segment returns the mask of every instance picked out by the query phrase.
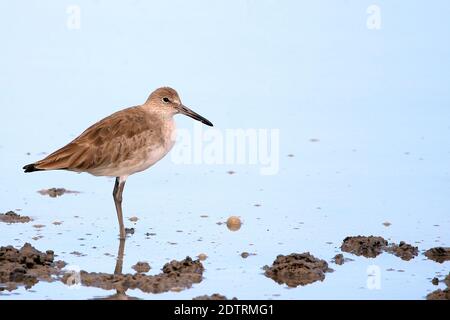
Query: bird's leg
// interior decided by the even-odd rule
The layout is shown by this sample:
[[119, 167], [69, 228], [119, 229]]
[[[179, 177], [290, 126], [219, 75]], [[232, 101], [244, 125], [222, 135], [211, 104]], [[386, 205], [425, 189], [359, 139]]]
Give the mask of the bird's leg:
[[120, 179], [120, 177], [117, 177], [115, 182], [115, 186], [113, 192], [113, 196], [116, 208], [120, 231], [120, 240], [125, 239], [125, 230], [123, 221], [122, 206], [122, 195], [125, 183], [125, 180]]

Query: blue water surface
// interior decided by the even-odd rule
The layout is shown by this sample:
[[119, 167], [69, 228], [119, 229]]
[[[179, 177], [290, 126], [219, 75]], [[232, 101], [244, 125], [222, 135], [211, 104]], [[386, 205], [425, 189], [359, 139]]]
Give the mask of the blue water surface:
[[[20, 247], [27, 241], [40, 250], [53, 249], [59, 258], [86, 271], [113, 272], [118, 244], [116, 215], [111, 195], [114, 180], [65, 172], [23, 174], [21, 168], [70, 141], [92, 123], [117, 110], [144, 102], [151, 91], [166, 84], [177, 89], [183, 102], [212, 121], [219, 133], [229, 129], [279, 130], [279, 170], [274, 175], [261, 175], [259, 164], [176, 164], [169, 156], [147, 171], [128, 178], [123, 201], [127, 226], [137, 228], [126, 244], [124, 272], [132, 272], [131, 266], [144, 259], [153, 267], [149, 274], [157, 274], [165, 262], [206, 253], [204, 280], [190, 289], [154, 295], [130, 289], [126, 294], [143, 299], [189, 299], [199, 295], [217, 293], [244, 299], [422, 299], [435, 288], [429, 279], [449, 273], [449, 262], [439, 264], [424, 258], [423, 251], [434, 246], [450, 246], [450, 58], [449, 1], [376, 1], [380, 28], [371, 28], [373, 1], [282, 1], [266, 0], [216, 1], [198, 0], [142, 1], [4, 1], [0, 1], [0, 182], [0, 212], [15, 210], [34, 219], [31, 224], [0, 224], [0, 244]], [[278, 254], [307, 251], [329, 262], [334, 271], [323, 280], [304, 287], [289, 288], [263, 276], [262, 266], [271, 264]], [[330, 262], [347, 235], [380, 235], [393, 242], [405, 241], [419, 247], [419, 256], [408, 262], [386, 253], [372, 260], [345, 254], [355, 260], [338, 266]], [[32, 288], [0, 293], [0, 299], [83, 299], [109, 296], [115, 292], [92, 288], [72, 288], [60, 282], [40, 282]], [[35, 191], [52, 187], [61, 187], [82, 192], [55, 198], [43, 197]], [[222, 222], [234, 214], [243, 220], [241, 229], [232, 233]], [[178, 127], [193, 131], [195, 127], [191, 118], [177, 116]], [[368, 270], [379, 269], [380, 285], [373, 288]], [[79, 9], [79, 26], [73, 25], [73, 6]], [[244, 251], [257, 254], [244, 259], [239, 255]], [[140, 218], [135, 224], [127, 220], [132, 216]], [[85, 256], [74, 256], [73, 251], [82, 252]], [[39, 231], [33, 224], [45, 224]]]

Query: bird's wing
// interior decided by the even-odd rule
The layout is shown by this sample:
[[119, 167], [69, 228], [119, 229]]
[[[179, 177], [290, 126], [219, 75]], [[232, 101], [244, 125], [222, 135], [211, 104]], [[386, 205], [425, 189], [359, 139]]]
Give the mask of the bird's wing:
[[93, 168], [100, 168], [108, 165], [113, 162], [120, 162], [128, 159], [131, 155], [133, 151], [143, 147], [147, 141], [148, 131], [154, 131], [158, 126], [153, 125], [146, 116], [145, 111], [138, 107], [132, 107], [115, 113], [96, 123], [87, 129], [77, 138], [65, 146], [49, 155], [44, 159], [35, 163], [35, 168], [39, 170], [54, 170], [63, 169], [81, 172], [88, 171]]

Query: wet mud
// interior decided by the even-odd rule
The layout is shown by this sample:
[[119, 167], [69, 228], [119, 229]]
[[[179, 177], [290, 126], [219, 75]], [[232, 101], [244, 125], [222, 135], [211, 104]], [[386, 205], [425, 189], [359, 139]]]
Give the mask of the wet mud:
[[[164, 265], [160, 274], [151, 276], [139, 273], [133, 274], [114, 274], [80, 271], [80, 280], [82, 285], [90, 287], [95, 287], [107, 290], [115, 289], [119, 292], [124, 292], [129, 289], [139, 289], [146, 293], [159, 293], [171, 291], [180, 291], [192, 287], [193, 284], [200, 283], [203, 278], [204, 267], [199, 260], [193, 260], [187, 256], [184, 260], [178, 261], [174, 260]], [[66, 273], [61, 280], [66, 283], [72, 275]]]
[[323, 281], [325, 278], [325, 273], [332, 271], [325, 260], [322, 260], [315, 257], [308, 252], [299, 254], [295, 253], [286, 256], [282, 255], [277, 256], [271, 267], [267, 266], [263, 267], [265, 271], [265, 275], [280, 284], [285, 284], [291, 287], [303, 286], [318, 281]]
[[[446, 277], [443, 282], [445, 283], [447, 287], [444, 289], [438, 289], [428, 294], [426, 297], [427, 300], [450, 300], [450, 272]], [[438, 280], [437, 283], [432, 283], [436, 285], [440, 282]]]
[[439, 263], [442, 263], [450, 260], [450, 247], [437, 247], [429, 249], [425, 252], [425, 256], [429, 259]]
[[140, 273], [144, 273], [148, 272], [151, 268], [149, 264], [150, 263], [144, 262], [138, 262], [133, 266], [132, 267], [136, 272]]
[[450, 300], [450, 290], [448, 286], [447, 288], [443, 290], [439, 289], [432, 292], [426, 296], [426, 299], [429, 300]]
[[0, 222], [9, 223], [26, 223], [32, 221], [32, 220], [30, 217], [26, 216], [22, 216], [12, 211], [9, 211], [3, 214], [0, 214]]
[[369, 258], [373, 258], [381, 254], [387, 246], [388, 242], [384, 238], [375, 236], [368, 236], [370, 237], [362, 236], [349, 236], [344, 239], [341, 248], [342, 251], [354, 254], [358, 256], [363, 256]]
[[257, 253], [242, 252], [240, 255], [241, 257], [245, 259], [249, 257], [250, 256], [255, 256], [256, 254]]
[[64, 188], [51, 188], [49, 189], [43, 189], [38, 191], [38, 193], [44, 196], [49, 196], [53, 198], [55, 198], [61, 196], [65, 194], [78, 194], [81, 192], [77, 191], [68, 190]]
[[[204, 295], [195, 297], [191, 300], [229, 300], [226, 296], [219, 294], [215, 293], [211, 295]], [[238, 300], [235, 297], [230, 300]]]
[[[106, 290], [116, 290], [118, 293], [109, 298], [114, 299], [130, 299], [124, 293], [129, 289], [138, 289], [145, 293], [178, 292], [192, 287], [193, 284], [200, 283], [203, 279], [204, 268], [201, 261], [206, 259], [206, 254], [198, 254], [198, 260], [193, 260], [189, 257], [180, 261], [174, 260], [164, 265], [160, 274], [154, 275], [145, 275], [151, 268], [147, 262], [139, 261], [132, 268], [137, 272], [133, 274], [122, 274], [121, 270], [114, 273], [100, 273], [81, 271], [74, 278], [74, 274], [61, 269], [67, 264], [63, 261], [55, 261], [53, 251], [41, 252], [26, 242], [20, 250], [10, 246], [0, 247], [0, 291], [12, 291], [22, 286], [28, 289], [40, 281], [61, 281], [67, 285], [73, 284], [75, 279], [83, 286], [100, 288]], [[309, 252], [286, 255], [278, 255], [271, 266], [263, 266], [264, 275], [280, 284], [285, 284], [290, 287], [304, 286], [319, 281], [324, 281], [327, 272], [333, 272], [326, 261], [313, 256]], [[402, 241], [398, 243], [390, 243], [382, 237], [374, 236], [359, 236], [345, 237], [340, 250], [360, 256], [373, 258], [385, 252], [392, 254], [406, 261], [410, 260], [418, 256], [418, 248]], [[437, 286], [445, 282], [447, 287], [438, 289], [428, 294], [425, 299], [434, 300], [448, 300], [450, 296], [450, 274], [444, 279], [432, 278], [432, 284]], [[426, 257], [440, 263], [450, 260], [450, 247], [436, 247], [428, 250], [424, 253]], [[193, 300], [228, 300], [227, 296], [215, 293], [211, 295], [196, 296]], [[340, 265], [352, 260], [339, 253], [334, 256], [331, 262]], [[28, 217], [19, 215], [11, 211], [0, 215], [21, 220]], [[243, 259], [255, 254], [243, 251], [239, 254]], [[75, 251], [70, 254], [85, 256], [79, 252]]]
[[403, 260], [408, 261], [414, 258], [418, 255], [418, 247], [413, 246], [404, 242], [405, 241], [401, 241], [398, 245], [396, 244], [391, 244], [386, 248], [386, 252], [392, 253], [393, 254], [398, 257], [399, 257]]
[[398, 244], [392, 243], [388, 244], [388, 241], [382, 237], [376, 236], [349, 236], [344, 239], [341, 248], [342, 251], [351, 253], [359, 256], [363, 256], [367, 258], [374, 258], [384, 252], [387, 252], [396, 256], [403, 260], [408, 261], [414, 258], [418, 255], [418, 247], [413, 246], [403, 241]]
[[241, 257], [245, 259], [246, 258], [248, 258], [250, 254], [247, 252], [242, 252], [241, 255]]
[[353, 259], [347, 258], [342, 255], [344, 254], [337, 254], [332, 258], [332, 262], [338, 265], [342, 265], [347, 262], [352, 261], [353, 261]]
[[59, 276], [61, 273], [61, 269], [65, 266], [65, 262], [61, 261], [54, 261], [54, 255], [53, 251], [49, 250], [42, 252], [33, 247], [30, 243], [25, 243], [21, 249], [17, 249], [12, 246], [2, 246], [0, 249], [0, 291], [6, 290], [11, 291], [16, 289], [20, 286], [24, 286], [28, 289], [30, 288], [41, 280], [51, 282], [55, 280], [55, 276]]

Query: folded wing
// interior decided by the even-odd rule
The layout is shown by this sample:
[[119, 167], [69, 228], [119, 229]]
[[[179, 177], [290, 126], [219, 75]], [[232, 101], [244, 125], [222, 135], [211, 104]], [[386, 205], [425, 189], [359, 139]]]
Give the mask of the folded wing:
[[78, 137], [70, 143], [41, 160], [37, 162], [24, 167], [26, 172], [45, 170], [69, 170], [79, 172], [87, 172], [104, 167], [109, 166], [114, 163], [119, 163], [130, 158], [135, 150], [145, 147], [149, 131], [156, 134], [155, 130], [160, 126], [153, 125], [146, 116], [146, 112], [138, 107], [133, 107], [115, 113], [91, 126]]

